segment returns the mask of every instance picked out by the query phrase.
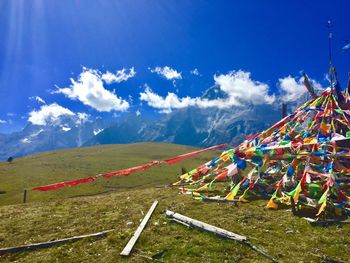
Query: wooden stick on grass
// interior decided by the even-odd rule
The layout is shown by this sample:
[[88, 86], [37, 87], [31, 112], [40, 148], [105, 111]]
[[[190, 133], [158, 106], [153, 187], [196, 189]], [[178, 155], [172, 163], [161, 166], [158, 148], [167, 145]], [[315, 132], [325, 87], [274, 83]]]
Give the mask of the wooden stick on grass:
[[158, 201], [154, 201], [154, 202], [144, 218], [139, 226], [135, 232], [133, 236], [120, 254], [122, 256], [129, 256], [133, 247], [141, 234], [141, 233], [149, 220], [156, 207], [158, 203]]
[[109, 232], [114, 230], [107, 230], [101, 232], [90, 234], [78, 236], [62, 239], [39, 243], [32, 244], [14, 247], [2, 248], [0, 248], [0, 255], [2, 255], [6, 253], [12, 253], [38, 249], [51, 247], [55, 245], [59, 245], [64, 243], [76, 241], [84, 238], [91, 237], [101, 237], [105, 235]]

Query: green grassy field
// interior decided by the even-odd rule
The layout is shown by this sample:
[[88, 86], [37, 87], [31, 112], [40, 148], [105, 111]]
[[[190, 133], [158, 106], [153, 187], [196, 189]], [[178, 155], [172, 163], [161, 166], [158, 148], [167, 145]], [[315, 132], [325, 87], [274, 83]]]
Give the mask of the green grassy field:
[[[194, 147], [161, 143], [135, 143], [137, 144], [105, 145], [48, 152], [32, 155], [17, 159], [12, 163], [0, 162], [0, 205], [20, 203], [23, 202], [23, 191], [38, 186], [86, 177], [143, 164], [153, 160], [160, 160], [173, 157], [181, 154], [196, 150]], [[157, 166], [145, 171], [140, 172], [128, 177], [123, 177], [107, 179], [102, 178], [92, 183], [84, 184], [77, 187], [60, 189], [55, 191], [42, 192], [36, 191], [28, 191], [27, 198], [28, 202], [47, 200], [55, 200], [63, 198], [96, 194], [114, 191], [123, 191], [135, 188], [145, 188], [153, 186], [168, 184], [177, 180], [177, 175], [182, 166], [192, 168], [219, 154], [213, 151], [210, 153], [204, 153], [193, 158], [185, 160], [179, 164]]]
[[[0, 262], [150, 262], [147, 258], [162, 250], [166, 250], [160, 261], [167, 262], [268, 262], [265, 258], [241, 244], [228, 240], [224, 240], [213, 235], [172, 223], [165, 217], [164, 210], [169, 209], [249, 237], [252, 243], [282, 262], [323, 262], [322, 255], [349, 263], [350, 234], [350, 225], [335, 225], [324, 228], [311, 226], [307, 221], [292, 215], [291, 211], [285, 210], [270, 211], [265, 209], [266, 201], [256, 201], [236, 206], [229, 203], [206, 203], [194, 200], [188, 196], [180, 195], [176, 188], [157, 188], [156, 186], [165, 185], [176, 180], [176, 175], [181, 166], [191, 168], [217, 155], [216, 152], [206, 153], [175, 166], [154, 167], [147, 171], [122, 178], [102, 179], [94, 183], [48, 192], [28, 192], [29, 204], [21, 205], [23, 188], [70, 179], [84, 177], [100, 173], [141, 164], [153, 159], [162, 159], [193, 150], [193, 148], [176, 145], [153, 144], [114, 145], [94, 147], [44, 153], [15, 160], [14, 164], [0, 163], [1, 190], [7, 192], [0, 195], [0, 247], [14, 246], [45, 241], [113, 229], [104, 239], [87, 239], [46, 249], [31, 251], [0, 256]], [[133, 233], [154, 200], [159, 200], [159, 205], [136, 245], [132, 254], [128, 259], [121, 258], [119, 254]], [[110, 190], [114, 192], [98, 194]]]

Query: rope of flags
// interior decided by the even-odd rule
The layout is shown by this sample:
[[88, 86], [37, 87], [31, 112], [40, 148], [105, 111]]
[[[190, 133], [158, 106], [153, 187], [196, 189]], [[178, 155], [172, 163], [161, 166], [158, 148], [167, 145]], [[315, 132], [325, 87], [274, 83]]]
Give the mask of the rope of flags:
[[221, 148], [225, 148], [229, 144], [221, 144], [215, 146], [195, 151], [168, 159], [160, 161], [152, 161], [148, 163], [138, 166], [130, 168], [119, 170], [97, 175], [79, 179], [52, 184], [48, 185], [40, 186], [32, 188], [32, 190], [42, 191], [46, 191], [59, 189], [65, 187], [74, 186], [85, 183], [89, 183], [94, 181], [99, 178], [109, 178], [117, 176], [128, 176], [139, 171], [146, 170], [154, 166], [162, 164], [166, 164], [171, 165], [180, 162], [185, 159], [192, 157], [204, 152]]

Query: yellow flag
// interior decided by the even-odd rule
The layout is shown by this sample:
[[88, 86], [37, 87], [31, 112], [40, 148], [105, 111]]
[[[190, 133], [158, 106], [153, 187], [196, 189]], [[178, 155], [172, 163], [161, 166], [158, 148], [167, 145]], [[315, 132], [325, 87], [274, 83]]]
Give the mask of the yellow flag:
[[190, 176], [188, 175], [190, 174], [186, 173], [180, 176], [181, 181], [182, 180]]
[[269, 209], [278, 209], [278, 205], [273, 201], [273, 198], [271, 198], [267, 204], [266, 207]]
[[193, 191], [192, 196], [196, 197], [200, 197], [201, 196], [200, 193], [196, 192], [194, 192]]
[[220, 159], [224, 162], [225, 162], [230, 159], [230, 156], [227, 154], [225, 155], [220, 156]]
[[315, 215], [318, 216], [325, 210], [327, 203], [327, 198], [322, 204], [320, 208], [319, 209], [318, 213]]
[[234, 200], [234, 198], [237, 194], [239, 190], [240, 186], [242, 182], [242, 181], [238, 183], [229, 194], [225, 197], [226, 200], [230, 200], [230, 201]]
[[196, 192], [201, 192], [209, 190], [208, 189], [208, 183], [204, 185], [197, 189]]

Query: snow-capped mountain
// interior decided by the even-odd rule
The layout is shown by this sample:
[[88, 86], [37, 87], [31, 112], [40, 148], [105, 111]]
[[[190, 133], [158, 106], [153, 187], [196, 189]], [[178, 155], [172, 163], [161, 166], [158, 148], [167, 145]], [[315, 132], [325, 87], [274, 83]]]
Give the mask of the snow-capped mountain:
[[150, 127], [147, 128], [143, 134], [144, 138], [149, 141], [164, 141], [174, 143], [198, 146], [208, 146], [221, 143], [230, 143], [235, 145], [242, 141], [246, 136], [263, 130], [275, 123], [280, 117], [280, 110], [264, 105], [266, 106], [252, 106], [244, 108], [220, 109], [213, 109], [189, 108], [175, 111], [169, 115], [165, 116], [159, 121]]
[[219, 109], [210, 108], [204, 109], [193, 107], [177, 110], [167, 115], [156, 121], [144, 120], [142, 116], [135, 116], [127, 118], [121, 122], [106, 129], [85, 143], [84, 145], [109, 144], [118, 143], [126, 143], [148, 141], [166, 142], [180, 144], [198, 146], [208, 146], [223, 143], [228, 143], [236, 145], [244, 139], [248, 135], [264, 130], [272, 125], [280, 119], [281, 110], [270, 106], [250, 106], [245, 108]]
[[[121, 122], [111, 127], [107, 128], [102, 132], [87, 142], [86, 145], [117, 143], [126, 143], [144, 141], [153, 141], [166, 142], [197, 146], [208, 146], [220, 143], [226, 143], [237, 144], [249, 134], [256, 133], [265, 129], [271, 126], [281, 118], [281, 112], [280, 105], [246, 105], [227, 109], [190, 107], [176, 110], [169, 114], [163, 116], [158, 120], [153, 122], [146, 120], [141, 116], [137, 116], [133, 115]], [[226, 94], [222, 92], [214, 85], [204, 93], [202, 98], [212, 99], [225, 98]]]
[[88, 140], [107, 127], [107, 124], [101, 119], [92, 120], [82, 119], [77, 116], [62, 115], [57, 119], [44, 125], [34, 125], [30, 123], [21, 131], [6, 135], [0, 136], [0, 160], [6, 160], [9, 156], [17, 157], [37, 152], [40, 152], [48, 150], [68, 148], [79, 147]]

